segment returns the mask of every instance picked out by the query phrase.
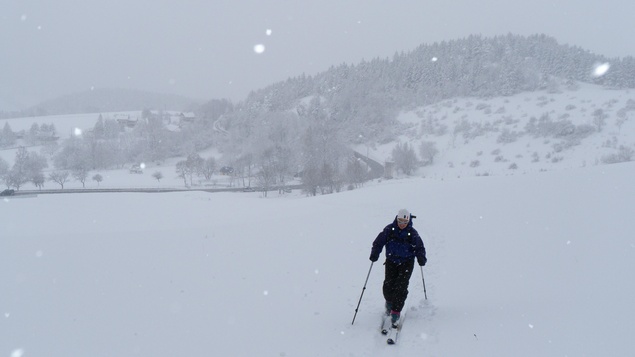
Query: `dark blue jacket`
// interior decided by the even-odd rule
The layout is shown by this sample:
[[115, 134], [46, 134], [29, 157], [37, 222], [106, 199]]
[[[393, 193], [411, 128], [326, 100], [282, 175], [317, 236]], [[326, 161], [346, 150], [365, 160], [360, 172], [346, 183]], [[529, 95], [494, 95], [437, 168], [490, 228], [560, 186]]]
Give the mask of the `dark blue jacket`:
[[396, 263], [401, 263], [407, 261], [416, 257], [419, 265], [425, 265], [426, 261], [426, 251], [422, 240], [418, 233], [413, 227], [411, 219], [406, 227], [402, 231], [398, 226], [396, 216], [394, 221], [383, 229], [374, 241], [372, 247], [370, 258], [371, 261], [377, 261], [384, 246], [386, 247], [386, 259]]

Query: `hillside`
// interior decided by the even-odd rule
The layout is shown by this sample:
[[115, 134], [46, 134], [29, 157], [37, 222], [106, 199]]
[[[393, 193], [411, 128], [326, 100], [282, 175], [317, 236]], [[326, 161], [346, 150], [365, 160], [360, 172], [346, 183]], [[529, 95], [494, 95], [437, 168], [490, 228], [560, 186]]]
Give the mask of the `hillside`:
[[[381, 163], [392, 160], [392, 151], [398, 143], [407, 143], [414, 149], [420, 161], [424, 159], [420, 149], [423, 142], [432, 143], [438, 152], [431, 163], [416, 170], [412, 175], [434, 178], [445, 178], [490, 175], [513, 175], [544, 171], [558, 170], [632, 160], [635, 147], [635, 95], [632, 90], [606, 90], [599, 85], [581, 84], [570, 87], [562, 86], [557, 92], [547, 91], [528, 92], [511, 96], [486, 99], [478, 98], [457, 98], [401, 112], [394, 123], [401, 134], [392, 141], [353, 145], [357, 151]], [[146, 170], [142, 175], [129, 175], [127, 166], [121, 169], [102, 169], [91, 172], [89, 177], [100, 172], [105, 178], [99, 187], [183, 187], [183, 179], [176, 174], [175, 164], [184, 157], [172, 157], [159, 164], [151, 161], [145, 162]], [[16, 130], [27, 129], [35, 122], [42, 124], [57, 123], [59, 129], [70, 134], [75, 127], [84, 131], [93, 128], [99, 114], [82, 115], [50, 116], [4, 120], [0, 120], [0, 126], [7, 122]], [[198, 152], [203, 158], [215, 157], [219, 163], [230, 162], [226, 156], [215, 147]], [[211, 181], [197, 181], [201, 185], [229, 185], [229, 178], [217, 174]], [[0, 150], [0, 156], [12, 166], [15, 156], [15, 149]], [[159, 182], [150, 176], [160, 170], [165, 177]], [[81, 183], [70, 181], [67, 187], [81, 187]], [[86, 187], [96, 187], [98, 183], [88, 181]], [[40, 147], [29, 147], [30, 151], [40, 152]], [[52, 160], [46, 171], [54, 170]], [[395, 177], [403, 177], [402, 173], [394, 171]], [[104, 117], [111, 117], [116, 113], [104, 113]], [[56, 184], [50, 183], [46, 187], [55, 188]], [[130, 112], [138, 116], [141, 112]]]
[[[571, 87], [562, 86], [558, 91], [548, 90], [487, 99], [479, 98], [457, 98], [403, 112], [398, 117], [402, 133], [397, 140], [411, 145], [422, 160], [421, 142], [432, 143], [438, 150], [433, 163], [418, 170], [419, 175], [438, 178], [449, 177], [491, 175], [509, 175], [599, 165], [635, 159], [635, 90], [606, 90], [599, 86], [582, 83]], [[394, 142], [386, 145], [356, 146], [361, 153], [368, 148], [370, 153], [381, 159], [390, 159]]]
[[[635, 88], [635, 57], [609, 58], [572, 45], [559, 43], [553, 38], [543, 35], [521, 36], [510, 34], [504, 36], [484, 37], [475, 35], [451, 41], [421, 45], [413, 50], [397, 53], [391, 58], [375, 58], [355, 64], [340, 64], [314, 76], [298, 76], [255, 91], [239, 106], [254, 112], [277, 112], [297, 108], [308, 96], [321, 98], [321, 105], [333, 120], [342, 124], [340, 129], [348, 142], [353, 142], [361, 130], [364, 137], [379, 140], [394, 128], [390, 126], [398, 112], [458, 97], [490, 98], [548, 89], [559, 86], [559, 81], [578, 82], [601, 85], [610, 88]], [[610, 70], [598, 76], [594, 70], [601, 64], [610, 65]]]
[[[163, 115], [166, 111], [142, 111], [142, 120], [123, 125], [112, 120], [118, 113], [104, 112], [76, 116], [71, 121], [93, 117], [89, 122], [76, 124], [80, 130], [67, 131], [70, 115], [1, 120], [0, 124], [11, 123], [30, 130], [31, 120], [65, 122], [59, 145], [47, 145], [49, 170], [72, 170], [125, 173], [128, 166], [145, 164], [148, 173], [161, 169], [165, 185], [179, 185], [179, 179], [173, 179], [176, 163], [189, 157], [188, 172], [200, 172], [200, 162], [213, 156], [219, 166], [231, 166], [243, 185], [269, 186], [300, 179], [310, 194], [334, 192], [361, 186], [364, 169], [351, 153], [351, 147], [381, 163], [395, 162], [387, 176], [398, 177], [409, 175], [443, 178], [465, 176], [504, 175], [631, 161], [635, 156], [635, 99], [632, 94], [635, 63], [632, 57], [609, 59], [572, 46], [557, 43], [554, 39], [541, 35], [527, 37], [508, 35], [489, 38], [474, 36], [454, 41], [424, 45], [410, 52], [397, 54], [391, 59], [378, 59], [353, 65], [340, 65], [313, 77], [301, 76], [253, 92], [246, 100], [235, 105], [225, 100], [211, 100], [199, 107], [188, 121], [176, 123]], [[130, 94], [120, 101], [117, 92], [110, 107], [129, 107], [137, 113], [157, 103], [139, 104], [145, 95]], [[10, 167], [19, 143], [12, 139], [3, 141], [3, 157]], [[196, 179], [190, 174], [189, 186], [214, 185], [227, 177]], [[104, 121], [92, 135], [98, 113], [105, 114]], [[99, 96], [102, 103], [108, 92], [96, 90], [89, 94]], [[78, 97], [70, 100], [74, 103], [91, 103]], [[178, 106], [166, 100], [160, 106], [172, 110], [168, 105]], [[395, 146], [401, 154], [393, 156]]]
[[40, 115], [76, 114], [121, 111], [132, 111], [146, 109], [187, 111], [191, 110], [199, 105], [195, 100], [176, 95], [156, 93], [151, 92], [127, 89], [101, 88], [97, 88], [83, 92], [70, 94], [49, 100], [45, 101], [26, 111]]

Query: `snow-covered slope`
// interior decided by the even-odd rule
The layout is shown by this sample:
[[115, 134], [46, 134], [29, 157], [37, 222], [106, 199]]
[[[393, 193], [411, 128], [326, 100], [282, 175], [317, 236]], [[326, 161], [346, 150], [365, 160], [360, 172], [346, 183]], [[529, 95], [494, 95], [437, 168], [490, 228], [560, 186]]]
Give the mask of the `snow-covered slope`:
[[[35, 198], [10, 198], [0, 201], [0, 355], [14, 356], [368, 356], [629, 356], [635, 348], [631, 334], [635, 327], [635, 247], [633, 214], [635, 163], [620, 164], [523, 175], [436, 180], [419, 178], [386, 181], [339, 194], [311, 197], [295, 194], [262, 199], [258, 193], [244, 194], [187, 192], [158, 194], [73, 194], [41, 195]], [[418, 215], [415, 223], [426, 243], [429, 264], [423, 269], [428, 297], [425, 301], [420, 270], [413, 272], [405, 324], [399, 345], [389, 347], [378, 331], [383, 302], [381, 294], [382, 264], [374, 264], [355, 324], [350, 325], [370, 263], [368, 259], [372, 240], [403, 206]]]
[[[438, 152], [432, 164], [417, 171], [419, 175], [436, 178], [489, 175], [510, 175], [599, 165], [603, 164], [607, 156], [618, 154], [621, 146], [635, 150], [635, 92], [631, 90], [610, 90], [594, 85], [578, 83], [572, 86], [563, 86], [558, 90], [523, 93], [512, 96], [486, 99], [480, 98], [457, 98], [403, 112], [399, 115], [398, 120], [404, 126], [403, 133], [398, 139], [401, 143], [409, 143], [418, 155], [421, 142], [433, 142]], [[390, 160], [394, 142], [383, 145], [357, 146], [359, 152], [367, 152], [379, 161]], [[533, 119], [538, 127], [547, 131], [543, 133], [528, 133], [526, 126]], [[541, 117], [549, 122], [540, 126]], [[600, 115], [603, 124], [598, 127]]]

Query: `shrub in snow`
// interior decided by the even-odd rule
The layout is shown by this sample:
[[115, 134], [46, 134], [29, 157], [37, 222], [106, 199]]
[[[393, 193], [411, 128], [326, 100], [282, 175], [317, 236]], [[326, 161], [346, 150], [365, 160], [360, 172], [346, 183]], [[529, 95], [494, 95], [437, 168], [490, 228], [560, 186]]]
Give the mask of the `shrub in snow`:
[[480, 103], [476, 106], [476, 110], [482, 110], [491, 109], [491, 106], [488, 104], [484, 103]]
[[419, 152], [423, 166], [432, 165], [434, 158], [439, 152], [434, 142], [424, 141], [420, 143]]
[[550, 117], [548, 113], [544, 113], [539, 119], [532, 117], [525, 126], [525, 131], [535, 137], [564, 137], [573, 134], [575, 131], [575, 125], [568, 120], [563, 120], [555, 121]]
[[601, 132], [603, 128], [606, 124], [606, 120], [608, 117], [608, 115], [604, 113], [605, 112], [601, 109], [596, 109], [593, 113], [593, 123], [594, 123], [596, 127], [598, 132]]
[[506, 144], [515, 142], [522, 134], [519, 133], [515, 131], [512, 131], [506, 128], [502, 130], [497, 139], [497, 143]]
[[629, 147], [621, 145], [619, 148], [617, 153], [612, 154], [603, 156], [601, 160], [603, 164], [610, 164], [624, 162], [632, 161], [635, 154], [635, 150]]

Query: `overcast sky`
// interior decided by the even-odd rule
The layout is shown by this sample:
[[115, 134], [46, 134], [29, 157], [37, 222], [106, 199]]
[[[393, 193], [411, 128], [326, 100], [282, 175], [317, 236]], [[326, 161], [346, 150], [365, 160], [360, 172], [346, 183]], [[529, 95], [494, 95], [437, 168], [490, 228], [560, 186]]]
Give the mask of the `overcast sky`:
[[[556, 38], [559, 42], [580, 46], [595, 53], [613, 57], [635, 56], [635, 1], [631, 0], [386, 0], [173, 0], [0, 0], [0, 106], [22, 107], [61, 95], [98, 88], [128, 88], [178, 94], [198, 99], [226, 98], [236, 101], [243, 100], [250, 91], [303, 73], [313, 74], [326, 70], [332, 65], [357, 63], [363, 59], [386, 58], [398, 51], [411, 51], [419, 45], [465, 37], [471, 34], [492, 35], [512, 33], [523, 35], [542, 33]], [[253, 47], [260, 43], [265, 50], [259, 54]]]

